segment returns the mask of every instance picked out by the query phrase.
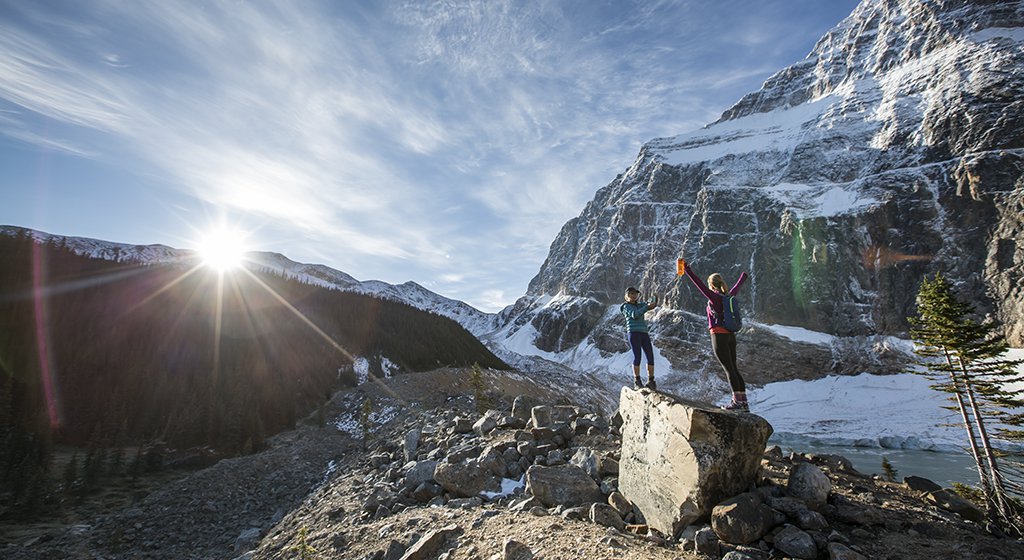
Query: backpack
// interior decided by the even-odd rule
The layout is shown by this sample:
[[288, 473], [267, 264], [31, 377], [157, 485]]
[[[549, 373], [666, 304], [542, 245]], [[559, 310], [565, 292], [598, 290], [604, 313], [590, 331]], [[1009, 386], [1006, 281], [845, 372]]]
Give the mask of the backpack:
[[722, 302], [723, 310], [722, 316], [718, 318], [720, 323], [723, 327], [731, 332], [736, 332], [742, 329], [742, 315], [740, 307], [735, 296], [723, 296]]

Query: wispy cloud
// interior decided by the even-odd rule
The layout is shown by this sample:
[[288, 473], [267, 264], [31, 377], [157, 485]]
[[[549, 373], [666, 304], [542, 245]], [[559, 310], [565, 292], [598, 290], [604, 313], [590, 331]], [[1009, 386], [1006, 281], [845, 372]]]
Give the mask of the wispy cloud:
[[713, 39], [723, 29], [706, 29], [713, 13], [702, 2], [621, 2], [492, 0], [441, 2], [346, 2], [95, 2], [54, 10], [38, 4], [15, 4], [0, 14], [0, 102], [16, 110], [0, 114], [0, 132], [16, 140], [113, 165], [140, 168], [205, 204], [307, 239], [305, 254], [332, 257], [328, 263], [393, 281], [415, 280], [492, 309], [502, 297], [515, 297], [542, 262], [550, 242], [566, 220], [577, 214], [596, 190], [629, 164], [643, 140], [679, 133], [709, 121], [753, 84], [779, 68], [776, 60], [713, 51], [728, 47], [750, 53], [773, 40], [772, 22], [751, 22], [727, 29], [737, 37], [731, 47]]

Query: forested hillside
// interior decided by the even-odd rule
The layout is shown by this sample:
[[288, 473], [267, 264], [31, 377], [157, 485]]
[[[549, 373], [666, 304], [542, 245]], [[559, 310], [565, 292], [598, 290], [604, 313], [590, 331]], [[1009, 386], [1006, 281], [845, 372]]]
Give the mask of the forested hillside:
[[258, 448], [264, 437], [286, 428], [321, 404], [336, 388], [357, 383], [352, 358], [367, 357], [371, 372], [380, 375], [381, 358], [399, 367], [399, 373], [423, 371], [444, 365], [461, 366], [507, 367], [457, 322], [394, 302], [309, 285], [270, 274], [240, 270], [222, 274], [203, 268], [123, 263], [82, 257], [56, 245], [41, 245], [26, 237], [0, 237], [0, 425], [4, 439], [4, 472], [9, 472], [31, 447], [43, 464], [50, 442], [87, 446], [120, 446], [160, 440], [173, 447], [207, 446], [228, 454]]

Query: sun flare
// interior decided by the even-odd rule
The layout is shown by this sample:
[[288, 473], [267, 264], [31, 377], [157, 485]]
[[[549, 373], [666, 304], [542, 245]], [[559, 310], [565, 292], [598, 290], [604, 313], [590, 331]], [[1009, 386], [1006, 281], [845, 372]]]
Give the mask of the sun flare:
[[246, 250], [244, 243], [244, 235], [237, 231], [222, 229], [207, 233], [199, 245], [197, 251], [204, 265], [219, 271], [224, 272], [240, 267], [243, 263]]

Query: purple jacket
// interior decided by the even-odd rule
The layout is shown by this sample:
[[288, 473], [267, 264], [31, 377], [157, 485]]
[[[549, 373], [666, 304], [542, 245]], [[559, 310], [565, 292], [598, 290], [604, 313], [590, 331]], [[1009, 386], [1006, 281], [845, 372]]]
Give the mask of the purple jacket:
[[[708, 300], [706, 311], [708, 320], [708, 329], [718, 326], [718, 317], [723, 316], [723, 295], [708, 288], [705, 281], [702, 281], [693, 270], [691, 266], [687, 263], [685, 269], [685, 273], [697, 288]], [[748, 276], [746, 272], [742, 272], [739, 278], [735, 284], [729, 291], [729, 295], [734, 296], [745, 281]]]

